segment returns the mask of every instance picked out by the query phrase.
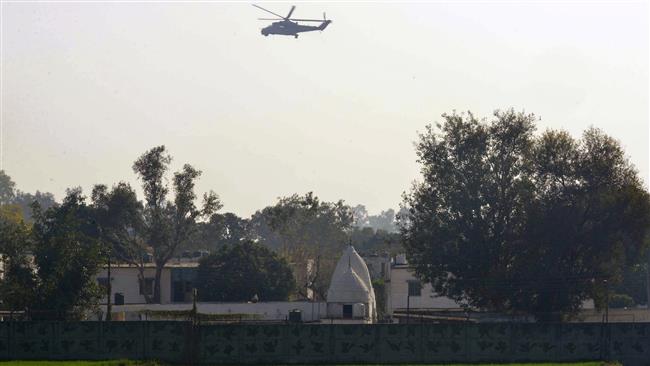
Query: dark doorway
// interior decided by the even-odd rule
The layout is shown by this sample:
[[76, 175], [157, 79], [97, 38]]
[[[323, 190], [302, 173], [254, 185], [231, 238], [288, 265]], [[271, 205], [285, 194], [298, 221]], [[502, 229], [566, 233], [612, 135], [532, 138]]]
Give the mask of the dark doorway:
[[353, 315], [353, 306], [351, 305], [343, 305], [343, 318], [346, 319], [352, 319]]

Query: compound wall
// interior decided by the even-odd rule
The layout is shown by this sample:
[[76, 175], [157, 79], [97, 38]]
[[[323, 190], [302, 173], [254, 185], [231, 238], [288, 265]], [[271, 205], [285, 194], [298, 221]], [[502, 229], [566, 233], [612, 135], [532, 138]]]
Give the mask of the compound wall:
[[626, 365], [650, 365], [650, 323], [582, 324], [500, 323], [439, 325], [435, 324], [313, 325], [264, 325], [242, 324], [192, 326], [189, 322], [150, 322], [0, 322], [0, 359], [155, 359], [178, 363], [223, 364], [318, 363], [421, 363], [542, 361], [551, 362], [608, 359], [620, 360]]

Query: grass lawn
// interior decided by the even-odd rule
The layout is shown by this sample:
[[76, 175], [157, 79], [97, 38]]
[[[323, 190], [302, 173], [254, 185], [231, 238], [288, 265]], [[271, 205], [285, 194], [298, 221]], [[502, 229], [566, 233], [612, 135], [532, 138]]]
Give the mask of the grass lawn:
[[[163, 364], [151, 361], [137, 361], [118, 360], [114, 361], [6, 361], [0, 362], [0, 366], [163, 366]], [[618, 366], [619, 364], [600, 362], [581, 362], [579, 363], [536, 363], [514, 364], [480, 364], [482, 366], [555, 366], [559, 365], [568, 366]], [[478, 364], [437, 364], [429, 366], [477, 366]], [[411, 366], [426, 366], [428, 365], [409, 365]], [[372, 365], [358, 365], [361, 366], [374, 366]], [[321, 366], [328, 366], [326, 365], [318, 365]], [[355, 366], [353, 365], [345, 365], [348, 366]], [[408, 365], [401, 365], [404, 366], [410, 366]]]

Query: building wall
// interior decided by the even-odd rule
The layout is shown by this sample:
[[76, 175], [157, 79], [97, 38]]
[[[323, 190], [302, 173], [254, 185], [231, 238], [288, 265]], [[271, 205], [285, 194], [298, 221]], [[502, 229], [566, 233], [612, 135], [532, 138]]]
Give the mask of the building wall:
[[[197, 303], [197, 312], [204, 314], [255, 314], [259, 315], [261, 320], [287, 320], [290, 311], [295, 310], [300, 310], [303, 321], [315, 321], [325, 318], [328, 304], [319, 302], [260, 302], [258, 303]], [[135, 304], [112, 307], [112, 313], [124, 313], [124, 320], [140, 320], [140, 313], [145, 310], [158, 311], [174, 311], [191, 310], [193, 304]], [[100, 310], [105, 311], [105, 306], [102, 306]]]
[[[417, 281], [408, 265], [394, 265], [391, 270], [390, 289], [388, 299], [387, 309], [389, 314], [398, 309], [407, 309], [408, 285], [408, 281]], [[450, 298], [436, 296], [430, 284], [422, 283], [421, 296], [410, 296], [410, 309], [457, 309], [461, 307]]]
[[[111, 267], [112, 286], [111, 297], [111, 302], [114, 303], [115, 293], [123, 293], [125, 304], [142, 304], [146, 303], [144, 295], [140, 295], [140, 289], [138, 275], [138, 269], [135, 267]], [[171, 268], [164, 268], [161, 275], [161, 303], [166, 304], [171, 302]], [[145, 278], [155, 278], [155, 268], [145, 268]], [[95, 277], [98, 279], [107, 277], [107, 270], [103, 268]], [[106, 301], [105, 295], [101, 301], [104, 305]]]

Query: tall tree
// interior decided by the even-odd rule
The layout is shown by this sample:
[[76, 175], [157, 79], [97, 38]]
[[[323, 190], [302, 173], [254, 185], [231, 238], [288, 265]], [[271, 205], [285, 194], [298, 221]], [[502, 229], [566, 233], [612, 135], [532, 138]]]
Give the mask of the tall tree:
[[156, 304], [160, 302], [161, 289], [160, 282], [163, 267], [175, 254], [180, 247], [185, 244], [192, 235], [196, 227], [197, 220], [211, 215], [222, 207], [218, 197], [214, 192], [204, 193], [203, 198], [203, 203], [200, 209], [195, 206], [196, 195], [194, 189], [196, 179], [201, 175], [200, 171], [187, 164], [178, 172], [174, 173], [172, 180], [173, 191], [174, 195], [173, 199], [168, 199], [169, 189], [164, 179], [172, 159], [163, 145], [151, 149], [138, 158], [133, 165], [133, 169], [141, 181], [145, 197], [144, 214], [144, 229], [146, 242], [153, 250], [154, 261], [156, 266], [154, 281], [154, 289], [152, 301]]
[[33, 221], [32, 214], [32, 205], [36, 202], [42, 210], [46, 210], [56, 204], [56, 202], [53, 194], [48, 192], [43, 192], [37, 191], [33, 194], [17, 190], [15, 196], [12, 203], [18, 205], [21, 209], [26, 222], [30, 223]]
[[409, 211], [400, 230], [407, 252], [419, 276], [431, 283], [437, 292], [474, 307], [534, 314], [541, 319], [558, 319], [559, 314], [574, 314], [586, 298], [602, 299], [606, 291], [603, 280], [615, 282], [625, 264], [634, 261], [647, 241], [646, 236], [650, 221], [650, 199], [619, 144], [598, 130], [588, 129], [579, 142], [564, 132], [548, 131], [538, 137], [534, 136], [535, 116], [510, 111], [497, 111], [490, 122], [479, 121], [471, 113], [444, 115], [444, 124], [427, 128], [416, 146], [423, 178], [404, 199]]
[[271, 250], [266, 247], [251, 241], [244, 241], [233, 245], [223, 246], [215, 253], [201, 259], [198, 270], [199, 296], [202, 301], [250, 301], [256, 294], [260, 301], [286, 301], [296, 285], [290, 268], [286, 261]]
[[13, 200], [15, 195], [15, 182], [12, 181], [10, 176], [6, 174], [4, 170], [0, 170], [0, 205], [10, 204]]
[[365, 206], [360, 204], [359, 204], [351, 208], [352, 212], [353, 220], [353, 224], [354, 226], [362, 228], [370, 226], [369, 219], [369, 215]]
[[32, 318], [55, 318], [78, 319], [95, 306], [101, 294], [94, 275], [99, 271], [101, 260], [101, 249], [98, 238], [98, 230], [92, 210], [85, 202], [80, 189], [70, 190], [60, 206], [55, 206], [45, 211], [41, 211], [36, 203], [34, 211], [35, 221], [33, 227], [34, 243], [33, 250], [36, 280], [34, 301], [31, 305]]
[[34, 300], [35, 278], [29, 260], [29, 254], [34, 246], [29, 226], [25, 224], [19, 207], [14, 205], [2, 205], [0, 209], [0, 260], [2, 264], [2, 275], [0, 279], [0, 308], [4, 310], [25, 310]]
[[[112, 259], [118, 262], [127, 263], [138, 268], [138, 278], [141, 284], [145, 282], [145, 266], [150, 248], [145, 241], [143, 204], [137, 199], [136, 193], [129, 184], [121, 182], [109, 189], [104, 185], [95, 185], [92, 194], [92, 204], [98, 224], [100, 237], [108, 264]], [[152, 297], [148, 294], [144, 294], [147, 303], [152, 302]]]
[[198, 226], [192, 239], [190, 245], [192, 249], [207, 249], [211, 251], [216, 251], [221, 247], [225, 245], [232, 245], [251, 238], [249, 227], [249, 220], [240, 217], [233, 213], [229, 213], [221, 214], [217, 213], [212, 215], [208, 221], [198, 223]]
[[323, 202], [311, 192], [302, 196], [295, 194], [289, 197], [280, 198], [276, 205], [267, 207], [261, 211], [256, 212], [251, 219], [251, 230], [260, 242], [280, 252], [293, 266], [300, 295], [307, 296], [303, 290], [308, 289], [314, 291], [319, 298], [324, 298], [329, 282], [337, 261], [348, 240], [353, 221], [351, 209], [342, 200], [335, 202]]

